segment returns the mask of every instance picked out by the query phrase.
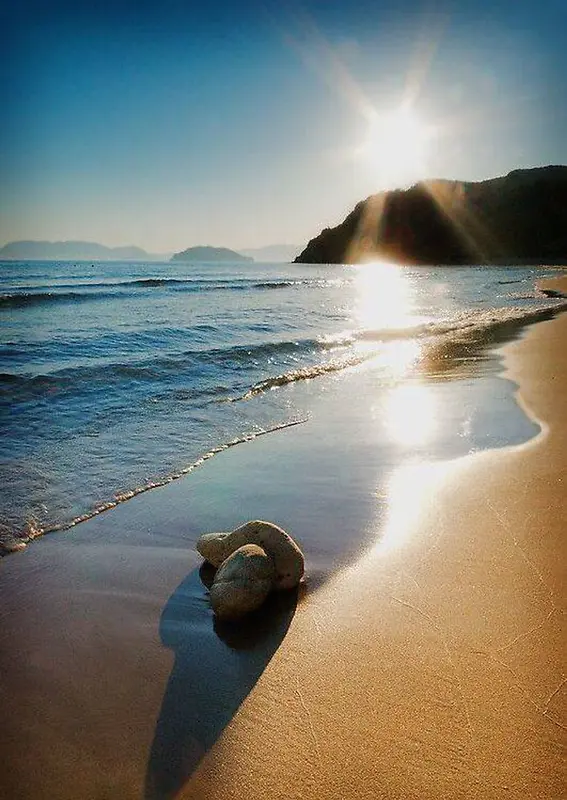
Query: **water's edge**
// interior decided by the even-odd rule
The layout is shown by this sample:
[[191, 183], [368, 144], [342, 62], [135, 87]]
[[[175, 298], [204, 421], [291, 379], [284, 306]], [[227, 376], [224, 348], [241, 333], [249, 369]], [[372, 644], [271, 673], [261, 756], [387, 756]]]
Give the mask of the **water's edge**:
[[[420, 354], [408, 375], [417, 374], [424, 375], [426, 380], [434, 380], [456, 369], [461, 369], [463, 360], [474, 361], [474, 356], [496, 348], [500, 349], [503, 344], [518, 338], [527, 327], [540, 321], [549, 320], [567, 309], [567, 298], [553, 295], [553, 302], [546, 306], [528, 310], [507, 309], [507, 313], [497, 317], [481, 315], [476, 320], [469, 314], [469, 323], [457, 328], [450, 326], [444, 331], [440, 325], [435, 327], [433, 336], [427, 327], [416, 336], [421, 348]], [[13, 532], [0, 526], [0, 556], [25, 549], [28, 543], [47, 533], [66, 530], [114, 508], [118, 505], [152, 489], [161, 487], [191, 473], [209, 459], [228, 449], [262, 436], [307, 422], [307, 417], [301, 417], [258, 429], [211, 448], [189, 464], [163, 477], [149, 481], [133, 488], [117, 492], [113, 497], [70, 519], [57, 524], [42, 526], [33, 522], [28, 523], [27, 530]], [[260, 384], [251, 387], [243, 396], [227, 398], [233, 402], [248, 399], [260, 394], [301, 381], [356, 367], [377, 357], [372, 351], [339, 363], [294, 371], [267, 379]], [[501, 446], [487, 444], [486, 449]]]

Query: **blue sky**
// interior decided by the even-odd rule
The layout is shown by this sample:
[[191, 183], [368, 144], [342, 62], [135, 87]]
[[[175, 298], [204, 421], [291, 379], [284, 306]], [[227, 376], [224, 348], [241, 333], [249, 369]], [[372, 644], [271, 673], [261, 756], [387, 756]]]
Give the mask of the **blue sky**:
[[40, 2], [5, 0], [0, 15], [3, 37], [0, 72], [3, 115], [0, 133], [0, 244], [13, 239], [87, 239], [112, 245], [136, 243], [152, 251], [170, 251], [196, 244], [253, 247], [275, 242], [304, 243], [326, 225], [336, 224], [358, 200], [388, 184], [373, 160], [355, 153], [368, 134], [368, 107], [381, 114], [398, 107], [409, 94], [416, 114], [434, 129], [421, 175], [475, 180], [502, 174], [514, 168], [567, 161], [567, 3], [563, 0], [465, 0], [376, 2], [333, 0], [192, 3], [169, 0], [159, 2]]

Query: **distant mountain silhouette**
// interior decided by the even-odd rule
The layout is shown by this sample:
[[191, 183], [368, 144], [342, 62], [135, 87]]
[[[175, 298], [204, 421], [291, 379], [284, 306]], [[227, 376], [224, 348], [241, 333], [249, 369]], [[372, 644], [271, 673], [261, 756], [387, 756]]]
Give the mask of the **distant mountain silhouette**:
[[300, 245], [278, 244], [268, 245], [263, 247], [242, 249], [240, 252], [244, 255], [248, 256], [259, 262], [274, 263], [290, 263], [302, 249]]
[[170, 261], [186, 261], [217, 262], [229, 261], [232, 262], [251, 262], [253, 259], [236, 252], [227, 248], [206, 246], [195, 246], [175, 254], [171, 257]]
[[166, 257], [148, 253], [141, 248], [134, 246], [108, 247], [98, 243], [79, 241], [62, 241], [56, 242], [32, 240], [28, 241], [13, 241], [0, 248], [0, 260], [118, 260], [137, 260], [141, 261], [162, 260]]
[[340, 225], [327, 229], [311, 240], [295, 261], [302, 263], [358, 263], [378, 258], [402, 263], [425, 264], [565, 263], [567, 259], [567, 166], [549, 166], [515, 171], [506, 176], [475, 183], [443, 180], [424, 181], [406, 190], [390, 191], [374, 195], [359, 203]]

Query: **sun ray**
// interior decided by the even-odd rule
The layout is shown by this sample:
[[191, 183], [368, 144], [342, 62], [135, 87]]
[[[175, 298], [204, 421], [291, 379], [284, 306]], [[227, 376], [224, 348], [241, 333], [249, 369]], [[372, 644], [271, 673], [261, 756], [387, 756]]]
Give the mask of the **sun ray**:
[[457, 185], [452, 182], [428, 181], [423, 183], [425, 189], [440, 210], [454, 227], [477, 263], [485, 263], [489, 254], [493, 255], [498, 249], [498, 244], [477, 215], [467, 206], [466, 197], [462, 185], [457, 189]]

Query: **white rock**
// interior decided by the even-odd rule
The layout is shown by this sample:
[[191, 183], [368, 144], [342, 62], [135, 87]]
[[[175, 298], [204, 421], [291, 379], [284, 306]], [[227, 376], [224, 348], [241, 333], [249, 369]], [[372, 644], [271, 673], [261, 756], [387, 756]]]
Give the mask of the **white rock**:
[[279, 589], [290, 589], [298, 585], [304, 573], [304, 559], [302, 551], [292, 538], [281, 528], [272, 523], [259, 520], [248, 522], [230, 533], [215, 533], [205, 534], [200, 537], [196, 546], [199, 553], [214, 566], [218, 566], [236, 550], [246, 544], [255, 544], [262, 548], [273, 560], [276, 574], [274, 588]]
[[219, 619], [235, 619], [245, 615], [261, 606], [273, 586], [275, 575], [274, 563], [261, 547], [251, 544], [246, 544], [236, 550], [224, 561], [216, 573], [214, 581], [210, 589], [210, 597], [212, 608]]

